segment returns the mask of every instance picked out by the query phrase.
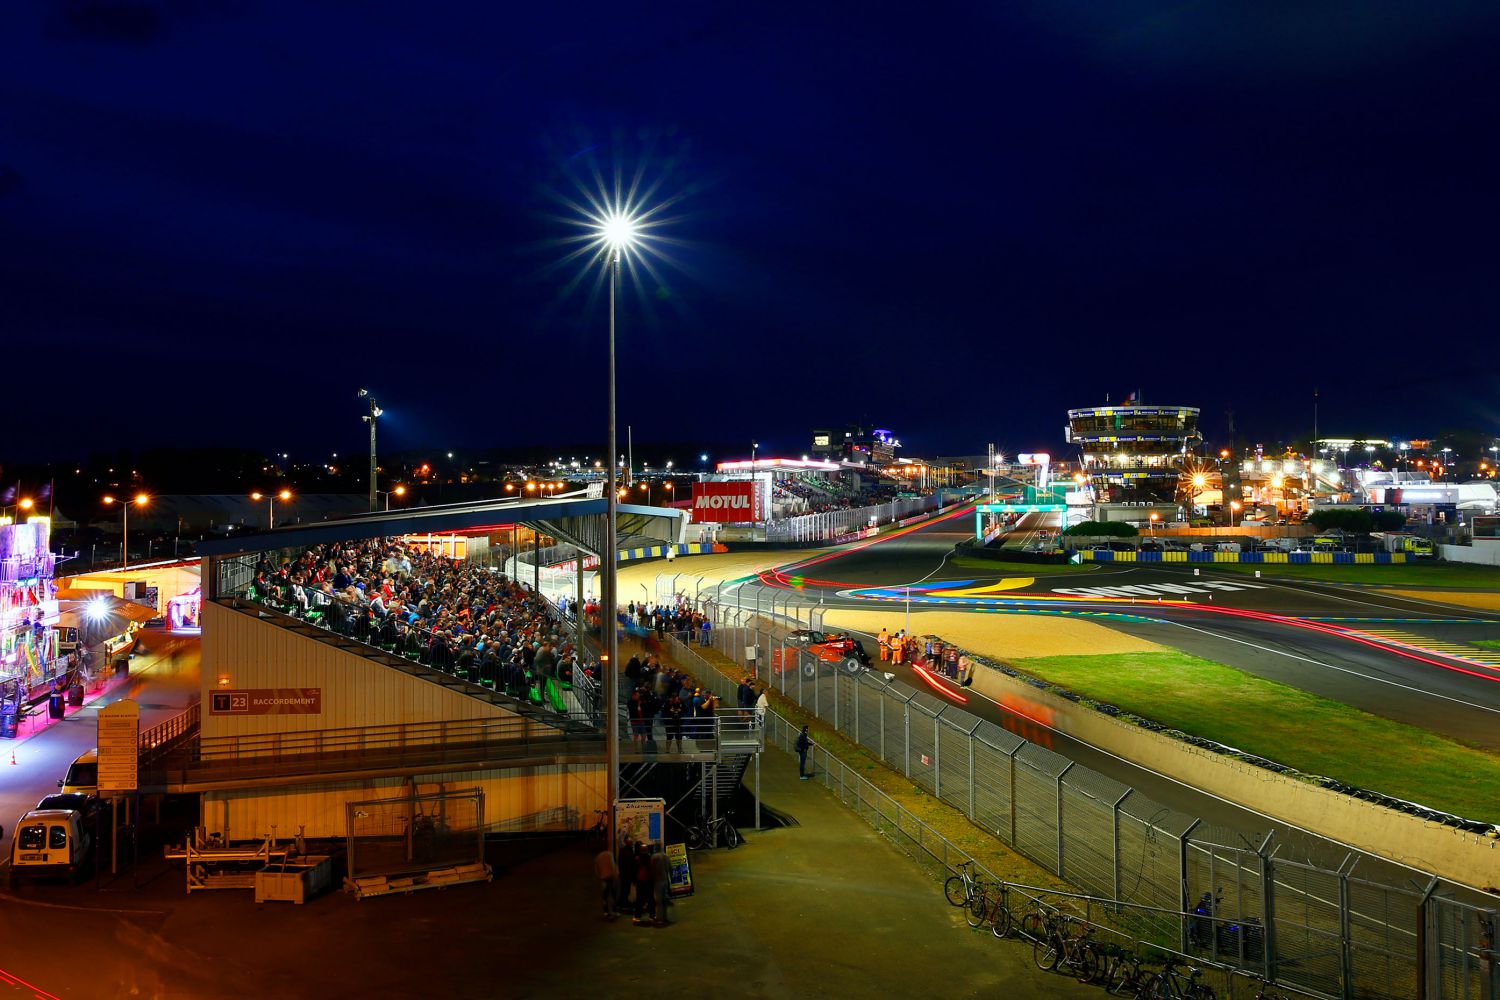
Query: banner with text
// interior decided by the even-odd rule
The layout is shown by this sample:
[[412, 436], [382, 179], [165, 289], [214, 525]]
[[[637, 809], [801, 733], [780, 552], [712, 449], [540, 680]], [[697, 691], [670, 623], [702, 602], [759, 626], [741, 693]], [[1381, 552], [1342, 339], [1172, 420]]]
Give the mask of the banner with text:
[[321, 714], [321, 688], [290, 689], [262, 689], [220, 690], [210, 692], [210, 715], [317, 714]]
[[712, 522], [733, 523], [759, 521], [764, 519], [761, 509], [759, 483], [751, 481], [695, 483], [693, 488], [692, 517], [693, 522]]

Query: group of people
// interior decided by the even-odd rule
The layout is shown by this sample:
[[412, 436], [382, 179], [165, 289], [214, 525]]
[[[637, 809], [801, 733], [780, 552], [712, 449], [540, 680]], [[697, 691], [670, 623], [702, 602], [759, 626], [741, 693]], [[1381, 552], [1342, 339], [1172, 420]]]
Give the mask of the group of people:
[[[710, 691], [695, 685], [691, 676], [680, 670], [663, 664], [653, 652], [643, 657], [634, 654], [625, 667], [628, 712], [633, 742], [654, 741], [658, 719], [668, 748], [682, 750], [682, 739], [708, 739], [714, 735], [714, 719], [720, 706], [720, 699]], [[740, 686], [737, 696], [737, 708], [753, 708], [757, 706], [757, 695], [748, 678]], [[768, 707], [763, 690], [758, 698]]]
[[712, 623], [708, 615], [695, 608], [680, 596], [673, 605], [658, 604], [654, 606], [632, 601], [620, 612], [619, 621], [622, 626], [643, 633], [654, 631], [659, 640], [670, 634], [685, 644], [691, 643], [695, 636], [700, 646], [709, 646]]
[[877, 637], [880, 661], [898, 664], [911, 663], [947, 677], [966, 687], [972, 683], [973, 663], [967, 653], [955, 645], [931, 636], [920, 638], [908, 635], [903, 629], [893, 634], [883, 627]]
[[577, 672], [596, 674], [598, 665], [581, 661], [569, 632], [551, 616], [545, 600], [503, 574], [390, 538], [311, 546], [295, 557], [276, 560], [266, 553], [258, 560], [248, 592], [250, 598], [324, 624], [334, 631], [509, 694], [564, 711], [560, 691], [570, 687]]
[[669, 901], [670, 863], [660, 843], [648, 844], [625, 835], [621, 839], [618, 851], [613, 853], [607, 846], [595, 857], [595, 872], [600, 881], [603, 916], [611, 920], [623, 913], [632, 913], [634, 925], [666, 926]]

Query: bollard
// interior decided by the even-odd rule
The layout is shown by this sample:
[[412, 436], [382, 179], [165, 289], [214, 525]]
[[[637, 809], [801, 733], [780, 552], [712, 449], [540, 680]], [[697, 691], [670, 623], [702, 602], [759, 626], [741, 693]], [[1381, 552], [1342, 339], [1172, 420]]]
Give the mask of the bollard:
[[1261, 576], [1261, 570], [1254, 570], [1254, 578], [1259, 579]]
[[1201, 569], [1194, 567], [1193, 573], [1195, 577], [1200, 575]]

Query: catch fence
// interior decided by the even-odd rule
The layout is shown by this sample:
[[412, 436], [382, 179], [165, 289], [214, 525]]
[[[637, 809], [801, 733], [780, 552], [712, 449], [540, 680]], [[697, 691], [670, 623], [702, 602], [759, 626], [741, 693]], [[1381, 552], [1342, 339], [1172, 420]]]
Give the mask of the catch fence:
[[[822, 607], [756, 588], [755, 606], [725, 588], [704, 588], [696, 578], [661, 574], [656, 595], [659, 600], [688, 599], [712, 618], [708, 643], [743, 670], [818, 717], [1033, 862], [1092, 896], [1115, 904], [1110, 924], [1144, 942], [1321, 997], [1379, 1000], [1499, 1000], [1494, 909], [1458, 897], [1461, 890], [1429, 884], [1391, 884], [1353, 876], [1358, 855], [1352, 852], [1337, 870], [1278, 857], [1274, 830], [1249, 836], [1187, 815], [925, 691], [916, 690], [845, 657], [822, 659], [798, 641], [798, 630], [822, 630]], [[873, 823], [920, 845], [924, 833], [903, 826], [908, 820], [839, 786], [840, 797]], [[738, 681], [698, 658], [695, 672], [731, 704]], [[773, 727], [767, 737], [788, 747], [786, 733]], [[671, 640], [684, 655], [692, 649]]]

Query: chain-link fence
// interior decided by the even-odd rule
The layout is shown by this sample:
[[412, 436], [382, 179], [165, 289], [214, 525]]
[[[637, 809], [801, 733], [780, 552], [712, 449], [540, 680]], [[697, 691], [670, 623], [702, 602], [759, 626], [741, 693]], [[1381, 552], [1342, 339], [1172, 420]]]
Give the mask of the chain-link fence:
[[375, 875], [386, 875], [473, 863], [483, 861], [484, 815], [484, 790], [477, 788], [419, 794], [350, 803], [346, 805], [348, 878], [353, 879]]
[[[713, 619], [708, 643], [744, 671], [823, 720], [1038, 865], [1094, 896], [1125, 904], [1114, 923], [1147, 942], [1324, 997], [1405, 1000], [1418, 996], [1424, 967], [1428, 997], [1443, 1000], [1498, 1000], [1493, 911], [1457, 900], [1351, 876], [1355, 854], [1337, 871], [1276, 857], [1274, 833], [1250, 835], [1197, 820], [943, 700], [866, 668], [852, 649], [810, 644], [807, 632], [821, 629], [822, 609], [794, 596], [726, 594], [691, 576], [664, 574], [658, 578], [658, 600], [689, 600]], [[706, 680], [726, 697], [738, 682], [699, 661]]]

